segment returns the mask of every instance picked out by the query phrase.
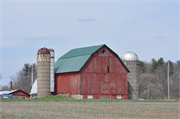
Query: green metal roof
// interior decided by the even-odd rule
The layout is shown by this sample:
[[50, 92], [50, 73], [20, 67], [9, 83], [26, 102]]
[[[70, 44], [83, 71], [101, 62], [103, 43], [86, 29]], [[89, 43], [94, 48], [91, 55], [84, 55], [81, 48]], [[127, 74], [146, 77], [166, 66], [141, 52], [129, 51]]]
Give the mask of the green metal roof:
[[85, 56], [80, 56], [68, 58], [59, 58], [57, 62], [55, 64], [55, 73], [59, 73], [72, 72], [80, 71], [80, 70], [84, 65], [90, 57], [92, 55], [83, 55]]
[[[59, 73], [74, 72], [80, 71], [81, 69], [85, 64], [91, 56], [93, 54], [102, 47], [104, 46], [108, 47], [105, 44], [103, 45], [101, 45], [88, 47], [73, 49], [68, 52], [58, 59], [55, 64], [55, 73]], [[120, 60], [126, 68], [128, 71], [129, 72], [130, 72], [126, 66], [116, 53], [109, 48], [112, 52], [116, 54]]]
[[60, 73], [73, 72], [80, 71], [81, 69], [88, 60], [92, 54], [96, 52], [99, 49], [105, 45], [97, 45], [99, 46], [94, 46], [81, 48], [73, 49], [68, 52], [58, 59], [55, 64], [55, 73]]
[[61, 60], [63, 58], [67, 58], [80, 56], [85, 55], [91, 55], [103, 46], [105, 45], [97, 45], [99, 46], [94, 46], [81, 48], [73, 49], [68, 52], [61, 57], [60, 56]]

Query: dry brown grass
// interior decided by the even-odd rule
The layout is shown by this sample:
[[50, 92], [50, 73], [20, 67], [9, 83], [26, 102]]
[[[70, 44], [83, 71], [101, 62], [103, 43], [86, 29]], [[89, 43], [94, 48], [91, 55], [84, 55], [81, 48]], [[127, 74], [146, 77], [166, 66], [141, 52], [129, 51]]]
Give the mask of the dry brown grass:
[[162, 103], [150, 102], [120, 102], [122, 103], [114, 102], [107, 103], [105, 102], [1, 102], [1, 110], [0, 110], [2, 118], [35, 118], [33, 119], [40, 118], [58, 118], [83, 118], [81, 119], [90, 118], [105, 118], [109, 119], [112, 118], [116, 119], [123, 118], [162, 118], [162, 119], [169, 118], [177, 119], [179, 118], [180, 108], [179, 103], [172, 102], [166, 103], [160, 102]]

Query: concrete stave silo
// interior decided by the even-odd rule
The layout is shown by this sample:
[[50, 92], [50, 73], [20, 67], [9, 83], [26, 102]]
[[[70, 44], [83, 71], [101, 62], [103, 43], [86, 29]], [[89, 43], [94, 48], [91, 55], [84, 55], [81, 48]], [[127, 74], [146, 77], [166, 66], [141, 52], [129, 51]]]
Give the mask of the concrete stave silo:
[[37, 78], [37, 95], [38, 99], [40, 97], [50, 96], [50, 53], [48, 49], [44, 47], [40, 49], [37, 54], [37, 73], [38, 71]]
[[138, 73], [138, 65], [139, 61], [138, 57], [135, 53], [131, 52], [128, 52], [124, 53], [121, 57], [121, 58], [126, 66], [127, 66], [130, 71], [130, 73], [128, 73], [128, 99], [138, 100], [139, 98], [139, 88]]

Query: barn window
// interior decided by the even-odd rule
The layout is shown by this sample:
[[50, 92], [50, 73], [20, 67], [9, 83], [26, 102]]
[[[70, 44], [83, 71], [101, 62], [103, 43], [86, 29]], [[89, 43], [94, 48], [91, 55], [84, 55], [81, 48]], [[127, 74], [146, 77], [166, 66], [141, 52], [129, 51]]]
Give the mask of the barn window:
[[117, 95], [117, 99], [122, 99], [122, 95]]
[[88, 94], [87, 99], [93, 99], [93, 95], [89, 95]]
[[107, 71], [109, 74], [109, 66], [107, 66]]
[[106, 51], [103, 49], [102, 52], [103, 53]]

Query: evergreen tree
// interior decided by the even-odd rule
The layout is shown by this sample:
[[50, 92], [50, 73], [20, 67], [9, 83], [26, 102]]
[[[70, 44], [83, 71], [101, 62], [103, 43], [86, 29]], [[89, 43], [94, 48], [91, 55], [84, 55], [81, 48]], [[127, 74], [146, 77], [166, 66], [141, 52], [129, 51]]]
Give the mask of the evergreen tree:
[[158, 66], [162, 66], [165, 62], [164, 62], [163, 58], [159, 58], [161, 59], [158, 59]]
[[175, 63], [177, 63], [178, 67], [180, 67], [180, 60], [179, 60]]
[[31, 69], [36, 67], [36, 64], [35, 63], [31, 65], [29, 63], [25, 63], [27, 64], [24, 64], [24, 66], [22, 70], [23, 70], [24, 74], [24, 76], [29, 76], [31, 72]]
[[159, 68], [159, 63], [155, 60], [157, 59], [152, 58], [154, 59], [151, 59], [152, 69], [151, 68], [152, 73], [158, 66]]
[[145, 73], [147, 69], [147, 68], [144, 62], [140, 60], [139, 61], [139, 68], [140, 72]]

